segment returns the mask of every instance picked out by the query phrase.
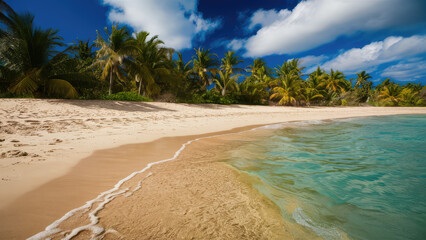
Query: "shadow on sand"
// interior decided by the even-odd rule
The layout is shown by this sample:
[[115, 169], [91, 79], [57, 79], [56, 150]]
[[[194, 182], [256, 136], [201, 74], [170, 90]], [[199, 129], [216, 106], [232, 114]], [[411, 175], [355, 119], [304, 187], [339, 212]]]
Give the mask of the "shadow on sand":
[[138, 102], [124, 101], [102, 100], [68, 100], [57, 99], [49, 101], [70, 104], [85, 108], [92, 109], [97, 109], [101, 108], [121, 111], [132, 112], [151, 112], [172, 111], [176, 111], [171, 109], [160, 107], [150, 103], [146, 102]]

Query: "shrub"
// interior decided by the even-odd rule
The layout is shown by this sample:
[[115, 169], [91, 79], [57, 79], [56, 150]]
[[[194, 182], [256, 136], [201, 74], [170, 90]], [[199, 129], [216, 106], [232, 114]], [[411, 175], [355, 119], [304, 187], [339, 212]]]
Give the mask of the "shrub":
[[107, 100], [111, 100], [128, 101], [151, 101], [153, 100], [133, 92], [119, 92], [119, 93], [108, 95], [103, 96], [102, 99]]

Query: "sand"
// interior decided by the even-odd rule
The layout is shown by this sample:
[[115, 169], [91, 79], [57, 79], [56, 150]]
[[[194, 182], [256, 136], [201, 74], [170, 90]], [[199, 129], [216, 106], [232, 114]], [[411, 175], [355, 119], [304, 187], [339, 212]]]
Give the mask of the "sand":
[[[313, 120], [380, 115], [403, 114], [426, 114], [426, 108], [330, 107], [303, 108], [235, 105], [228, 106], [212, 105], [197, 105], [162, 103], [142, 103], [111, 101], [53, 100], [22, 99], [0, 99], [0, 138], [1, 142], [0, 175], [0, 236], [11, 236], [7, 239], [28, 237], [43, 230], [45, 226], [57, 219], [70, 210], [83, 205], [87, 201], [94, 198], [101, 192], [108, 190], [117, 182], [132, 172], [141, 169], [149, 163], [172, 156], [182, 143], [199, 135], [229, 130], [238, 127], [301, 120]], [[174, 196], [183, 189], [186, 184], [204, 181], [200, 189], [217, 180], [218, 176], [227, 176], [231, 183], [229, 189], [221, 189], [226, 184], [219, 184], [216, 191], [226, 193], [222, 199], [242, 199], [255, 193], [250, 187], [243, 184], [240, 176], [230, 169], [217, 162], [198, 163], [198, 171], [202, 173], [183, 180], [183, 175], [175, 176], [176, 181], [166, 181], [171, 174], [166, 172], [176, 168], [191, 169], [193, 160], [187, 156], [188, 160], [165, 164], [161, 167], [166, 169], [162, 176], [159, 169], [147, 178], [146, 186], [154, 186], [159, 182], [173, 190], [144, 191], [142, 202], [163, 197]], [[146, 220], [154, 220], [153, 215], [157, 216], [156, 225], [169, 228], [153, 228], [146, 225], [140, 230], [154, 229], [150, 236], [167, 237], [191, 233], [205, 235], [207, 231], [197, 232], [184, 227], [180, 233], [171, 231], [174, 226], [184, 226], [178, 218], [170, 218], [176, 220], [175, 224], [166, 220], [169, 212], [165, 211], [162, 216], [158, 211], [153, 214], [146, 214]], [[243, 213], [253, 209], [252, 214], [247, 214], [247, 218], [237, 222], [246, 227], [255, 216], [260, 216], [271, 209], [261, 197], [250, 197], [247, 199], [257, 199], [255, 203], [249, 201], [230, 204], [230, 208], [240, 206]], [[263, 236], [254, 227], [250, 233], [261, 238], [270, 238], [284, 233], [272, 230]], [[106, 210], [99, 213], [101, 221], [105, 226], [109, 226]], [[195, 191], [182, 199], [189, 199], [206, 195]], [[165, 201], [157, 201], [158, 209], [165, 209], [162, 202], [177, 202], [173, 197]], [[119, 204], [123, 198], [118, 197], [111, 204], [127, 206], [131, 203]], [[132, 234], [114, 225], [111, 229], [119, 228], [128, 239]], [[210, 231], [213, 235], [215, 227], [225, 228], [212, 222]], [[204, 196], [211, 202], [217, 194]], [[241, 236], [244, 231], [235, 231], [234, 236]], [[193, 203], [188, 209], [196, 208], [197, 203]], [[289, 229], [288, 223], [283, 223], [284, 229]], [[230, 234], [231, 230], [223, 230], [223, 234]], [[271, 229], [282, 228], [278, 226], [272, 225]], [[145, 146], [135, 143], [147, 143], [152, 142]], [[235, 214], [227, 214], [230, 220]], [[203, 217], [215, 216], [210, 213]], [[189, 165], [179, 163], [187, 161]], [[189, 219], [196, 219], [195, 214]], [[164, 230], [166, 234], [158, 235]], [[169, 137], [186, 136], [178, 138]]]

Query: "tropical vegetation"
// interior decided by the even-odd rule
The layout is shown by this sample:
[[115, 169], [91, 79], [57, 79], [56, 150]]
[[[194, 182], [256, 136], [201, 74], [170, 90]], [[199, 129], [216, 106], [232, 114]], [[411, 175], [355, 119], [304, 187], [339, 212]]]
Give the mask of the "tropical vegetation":
[[76, 39], [73, 44], [66, 45], [56, 29], [42, 29], [34, 25], [34, 16], [29, 13], [18, 14], [4, 1], [0, 0], [0, 96], [7, 97], [75, 98], [84, 99], [98, 99], [140, 101], [146, 101], [153, 99], [160, 101], [197, 103], [242, 104], [268, 104], [292, 106], [333, 105], [358, 105], [367, 104], [381, 106], [415, 106], [426, 105], [426, 86], [411, 83], [401, 84], [388, 79], [381, 81], [375, 86], [373, 77], [365, 71], [358, 72], [355, 79], [348, 79], [344, 73], [336, 69], [322, 69], [318, 67], [314, 72], [306, 73], [301, 61], [297, 59], [288, 60], [275, 67], [269, 67], [262, 58], [255, 59], [244, 69], [243, 59], [233, 51], [227, 51], [222, 58], [208, 49], [201, 48], [195, 49], [192, 57], [187, 63], [181, 53], [166, 47], [164, 42], [144, 31], [133, 33], [127, 27], [115, 24], [98, 33], [95, 41]]

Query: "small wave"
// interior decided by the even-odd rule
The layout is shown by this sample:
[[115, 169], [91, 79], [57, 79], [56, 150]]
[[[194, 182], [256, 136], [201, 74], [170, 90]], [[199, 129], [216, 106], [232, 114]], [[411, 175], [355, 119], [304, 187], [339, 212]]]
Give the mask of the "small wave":
[[[177, 150], [172, 158], [150, 163], [146, 167], [141, 170], [134, 172], [125, 178], [121, 180], [111, 189], [102, 193], [94, 199], [89, 201], [84, 205], [78, 208], [71, 210], [62, 217], [45, 228], [45, 230], [30, 237], [26, 240], [34, 240], [49, 239], [50, 236], [61, 233], [66, 236], [63, 239], [69, 240], [76, 236], [83, 231], [88, 231], [92, 232], [91, 239], [101, 239], [108, 233], [120, 234], [112, 229], [106, 230], [98, 225], [99, 221], [98, 212], [102, 210], [105, 206], [115, 198], [122, 196], [129, 196], [142, 187], [142, 181], [153, 174], [149, 173], [145, 178], [138, 182], [138, 184], [132, 191], [129, 187], [120, 191], [120, 187], [125, 183], [137, 175], [146, 171], [155, 165], [174, 160], [176, 160], [183, 150], [190, 144], [197, 141], [210, 138], [236, 134], [233, 132], [231, 133], [221, 134], [198, 138], [189, 141], [183, 144], [179, 150]], [[95, 203], [100, 203], [94, 210], [89, 213], [90, 224], [72, 229], [71, 231], [64, 231], [58, 226], [63, 222], [71, 217], [80, 211], [87, 212], [93, 207]], [[236, 133], [242, 133], [256, 130], [254, 129], [242, 131]]]
[[307, 227], [311, 229], [319, 236], [325, 239], [335, 240], [339, 240], [343, 238], [341, 234], [337, 229], [333, 228], [329, 228], [320, 226], [317, 224], [313, 222], [313, 220], [308, 217], [303, 211], [301, 207], [297, 207], [293, 212], [293, 217], [296, 222], [301, 225]]
[[280, 123], [267, 125], [260, 127], [254, 129], [279, 129], [284, 128], [290, 126], [307, 126], [312, 125], [323, 124], [327, 122], [328, 121], [322, 120], [305, 120], [305, 121], [287, 122]]

